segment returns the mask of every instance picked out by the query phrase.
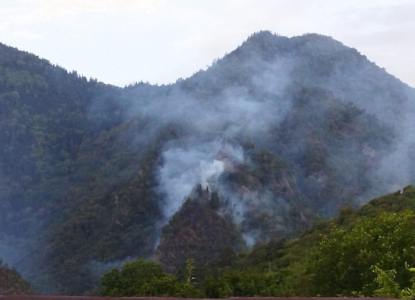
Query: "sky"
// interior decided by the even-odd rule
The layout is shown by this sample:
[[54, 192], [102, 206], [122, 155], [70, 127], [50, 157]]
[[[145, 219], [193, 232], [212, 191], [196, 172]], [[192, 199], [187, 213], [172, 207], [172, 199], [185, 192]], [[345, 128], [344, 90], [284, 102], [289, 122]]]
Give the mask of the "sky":
[[83, 76], [122, 87], [131, 83], [142, 81], [157, 84], [173, 83], [180, 78], [187, 78], [201, 69], [205, 69], [216, 59], [222, 57], [236, 48], [253, 33], [264, 30], [290, 37], [311, 33], [328, 35], [348, 46], [354, 48], [388, 72], [415, 88], [415, 0], [233, 0], [42, 0], [0, 0], [0, 42], [34, 54], [70, 71], [75, 70]]

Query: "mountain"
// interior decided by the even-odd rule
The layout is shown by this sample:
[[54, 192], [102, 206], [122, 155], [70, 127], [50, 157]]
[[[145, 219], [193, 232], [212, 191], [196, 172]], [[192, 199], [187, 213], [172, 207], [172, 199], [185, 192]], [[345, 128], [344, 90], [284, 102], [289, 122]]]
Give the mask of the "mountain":
[[216, 276], [207, 276], [202, 285], [206, 298], [231, 297], [318, 297], [336, 297], [340, 295], [347, 297], [375, 297], [404, 298], [405, 294], [414, 295], [413, 275], [409, 269], [415, 262], [413, 248], [415, 240], [412, 229], [415, 221], [415, 186], [408, 186], [393, 193], [378, 197], [359, 208], [343, 207], [336, 217], [319, 221], [294, 239], [274, 239], [266, 243], [258, 243], [247, 253], [241, 253], [226, 264], [219, 260], [213, 261], [209, 267], [209, 272], [214, 272]]
[[190, 257], [200, 264], [201, 263], [211, 261], [218, 258], [220, 254], [228, 249], [237, 252], [245, 248], [245, 246], [241, 235], [230, 217], [224, 218], [217, 212], [220, 207], [220, 201], [216, 193], [209, 194], [207, 190], [203, 191], [200, 185], [195, 199], [190, 198], [185, 201], [180, 209], [163, 229], [160, 242], [157, 248], [156, 255], [156, 259], [161, 262], [165, 269], [171, 273], [177, 273], [180, 268], [184, 268], [186, 259]]
[[[179, 272], [187, 256], [195, 256], [197, 265], [208, 265], [228, 253], [263, 242], [292, 237], [318, 220], [333, 216], [345, 205], [357, 207], [375, 196], [395, 190], [414, 181], [415, 151], [415, 91], [370, 61], [356, 50], [347, 47], [331, 38], [315, 34], [287, 38], [264, 31], [252, 35], [235, 50], [214, 62], [208, 69], [173, 84], [156, 86], [141, 82], [121, 89], [67, 71], [35, 56], [0, 44], [0, 256], [31, 282], [34, 289], [40, 293], [71, 294], [97, 293], [100, 276], [110, 268], [137, 257], [150, 258], [155, 254], [167, 270]], [[169, 241], [181, 241], [176, 246]]]

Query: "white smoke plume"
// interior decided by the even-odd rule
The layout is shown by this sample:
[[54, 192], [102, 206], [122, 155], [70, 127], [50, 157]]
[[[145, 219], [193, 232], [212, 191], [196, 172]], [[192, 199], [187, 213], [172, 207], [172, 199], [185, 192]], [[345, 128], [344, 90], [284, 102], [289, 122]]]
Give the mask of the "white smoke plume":
[[[161, 147], [161, 164], [157, 171], [158, 191], [162, 199], [162, 211], [166, 222], [179, 210], [181, 205], [198, 183], [212, 190], [217, 190], [221, 198], [229, 199], [235, 208], [234, 216], [237, 223], [242, 223], [244, 214], [248, 210], [247, 201], [220, 185], [220, 177], [226, 168], [239, 163], [243, 163], [245, 159], [242, 147], [238, 144], [241, 140], [254, 142], [255, 147], [269, 149], [270, 145], [268, 138], [271, 128], [276, 128], [292, 108], [292, 103], [286, 95], [286, 89], [294, 84], [305, 87], [322, 87], [339, 99], [352, 102], [356, 107], [370, 113], [375, 113], [379, 119], [401, 133], [394, 151], [387, 155], [382, 153], [380, 167], [374, 173], [368, 175], [371, 183], [388, 182], [387, 177], [391, 177], [391, 182], [411, 183], [410, 170], [406, 152], [413, 140], [413, 113], [409, 114], [413, 90], [398, 81], [391, 85], [392, 78], [373, 63], [369, 62], [355, 50], [347, 48], [332, 39], [316, 35], [310, 35], [304, 38], [292, 38], [292, 51], [280, 51], [271, 59], [266, 59], [258, 53], [248, 51], [237, 56], [231, 54], [222, 60], [218, 60], [206, 71], [201, 71], [185, 81], [179, 80], [175, 85], [158, 87], [144, 86], [136, 89], [132, 96], [132, 105], [129, 110], [129, 118], [139, 120], [146, 124], [144, 130], [135, 137], [135, 141], [138, 146], [144, 147], [154, 141], [163, 129], [178, 126], [182, 131], [178, 139], [168, 142]], [[304, 70], [309, 72], [310, 57], [321, 63], [332, 61], [332, 68], [327, 68], [325, 74], [301, 74]], [[261, 205], [261, 196], [268, 203], [278, 203], [282, 208], [285, 204], [277, 199], [252, 194], [250, 197], [257, 207]], [[304, 142], [304, 132], [294, 132], [298, 149], [291, 149], [291, 153], [300, 153]], [[372, 191], [362, 197], [363, 201], [393, 188], [385, 185], [382, 190]], [[212, 84], [207, 90], [210, 94], [196, 93], [197, 87]], [[404, 111], [399, 112], [391, 101], [394, 96]], [[288, 39], [274, 36], [284, 47], [289, 44]], [[324, 185], [321, 174], [317, 176], [320, 185]], [[373, 80], [383, 83], [378, 85], [372, 84]], [[312, 176], [303, 180], [308, 181], [313, 180]], [[371, 151], [369, 146], [362, 151]], [[357, 173], [353, 180], [359, 180]], [[253, 45], [245, 45], [245, 50]], [[231, 66], [227, 65], [233, 59]]]
[[218, 190], [218, 179], [229, 163], [243, 163], [243, 152], [241, 146], [234, 146], [222, 140], [214, 140], [214, 141], [195, 145], [185, 148], [169, 148], [163, 152], [162, 157], [163, 163], [159, 171], [159, 190], [164, 196], [164, 201], [162, 208], [166, 222], [180, 209], [182, 204], [190, 194], [197, 184], [201, 184], [203, 188], [208, 188], [212, 190]]

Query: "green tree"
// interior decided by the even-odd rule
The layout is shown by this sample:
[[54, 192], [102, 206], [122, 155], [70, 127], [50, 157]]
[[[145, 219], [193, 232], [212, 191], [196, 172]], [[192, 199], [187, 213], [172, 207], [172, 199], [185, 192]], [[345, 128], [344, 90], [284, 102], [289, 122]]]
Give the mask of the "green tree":
[[146, 297], [159, 296], [182, 297], [200, 297], [200, 292], [189, 282], [180, 283], [174, 275], [166, 274], [162, 271], [161, 265], [155, 262], [149, 261], [140, 258], [131, 262], [124, 264], [121, 271], [116, 268], [114, 268], [105, 273], [101, 279], [103, 287], [100, 294], [104, 296], [121, 297], [146, 296]]
[[350, 296], [357, 293], [367, 296], [373, 296], [380, 283], [376, 281], [377, 275], [373, 271], [374, 266], [379, 269], [396, 271], [396, 281], [401, 288], [411, 286], [411, 277], [404, 264], [413, 261], [413, 253], [411, 249], [415, 242], [415, 236], [413, 232], [414, 222], [414, 213], [410, 211], [403, 211], [399, 213], [384, 213], [374, 218], [365, 218], [357, 221], [354, 227], [349, 231], [343, 228], [336, 227], [327, 235], [323, 236], [318, 249], [311, 255], [307, 267], [307, 272], [310, 274], [315, 287], [315, 294], [323, 296], [334, 296], [339, 295]]
[[103, 287], [100, 293], [105, 296], [144, 296], [146, 288], [148, 288], [149, 283], [165, 276], [160, 265], [154, 262], [144, 260], [140, 258], [131, 262], [124, 264], [120, 272], [116, 267], [104, 274], [101, 280]]
[[395, 270], [391, 270], [385, 271], [381, 269], [377, 266], [372, 266], [371, 270], [376, 274], [376, 279], [375, 277], [374, 283], [378, 285], [378, 288], [374, 292], [373, 296], [383, 298], [402, 298], [402, 292], [399, 287], [395, 280], [396, 272]]
[[203, 286], [205, 296], [209, 298], [225, 298], [233, 296], [235, 297], [276, 296], [287, 296], [286, 289], [283, 285], [281, 274], [274, 272], [262, 272], [252, 269], [247, 270], [232, 270], [227, 272], [218, 278], [210, 276], [205, 279]]

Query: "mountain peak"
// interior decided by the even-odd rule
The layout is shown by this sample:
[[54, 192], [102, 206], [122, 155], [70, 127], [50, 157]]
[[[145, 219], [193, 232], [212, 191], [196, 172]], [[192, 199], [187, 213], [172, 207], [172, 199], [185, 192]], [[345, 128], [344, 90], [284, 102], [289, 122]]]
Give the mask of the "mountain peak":
[[[241, 241], [240, 234], [248, 244], [293, 235], [319, 216], [328, 217], [344, 204], [356, 206], [371, 197], [415, 181], [415, 163], [411, 120], [415, 120], [415, 112], [408, 110], [413, 102], [402, 83], [371, 63], [354, 49], [347, 47], [327, 36], [312, 34], [288, 38], [265, 30], [252, 35], [239, 47], [206, 70], [168, 86], [141, 84], [125, 89], [111, 87], [86, 79], [12, 47], [0, 45], [0, 197], [2, 205], [0, 212], [0, 256], [24, 276], [33, 281], [33, 287], [43, 293], [83, 294], [95, 290], [96, 270], [105, 269], [129, 257], [151, 257], [159, 238], [162, 251], [160, 261], [176, 267], [195, 253], [195, 263], [220, 258], [222, 252]], [[184, 202], [198, 185], [209, 188], [211, 202]]]

